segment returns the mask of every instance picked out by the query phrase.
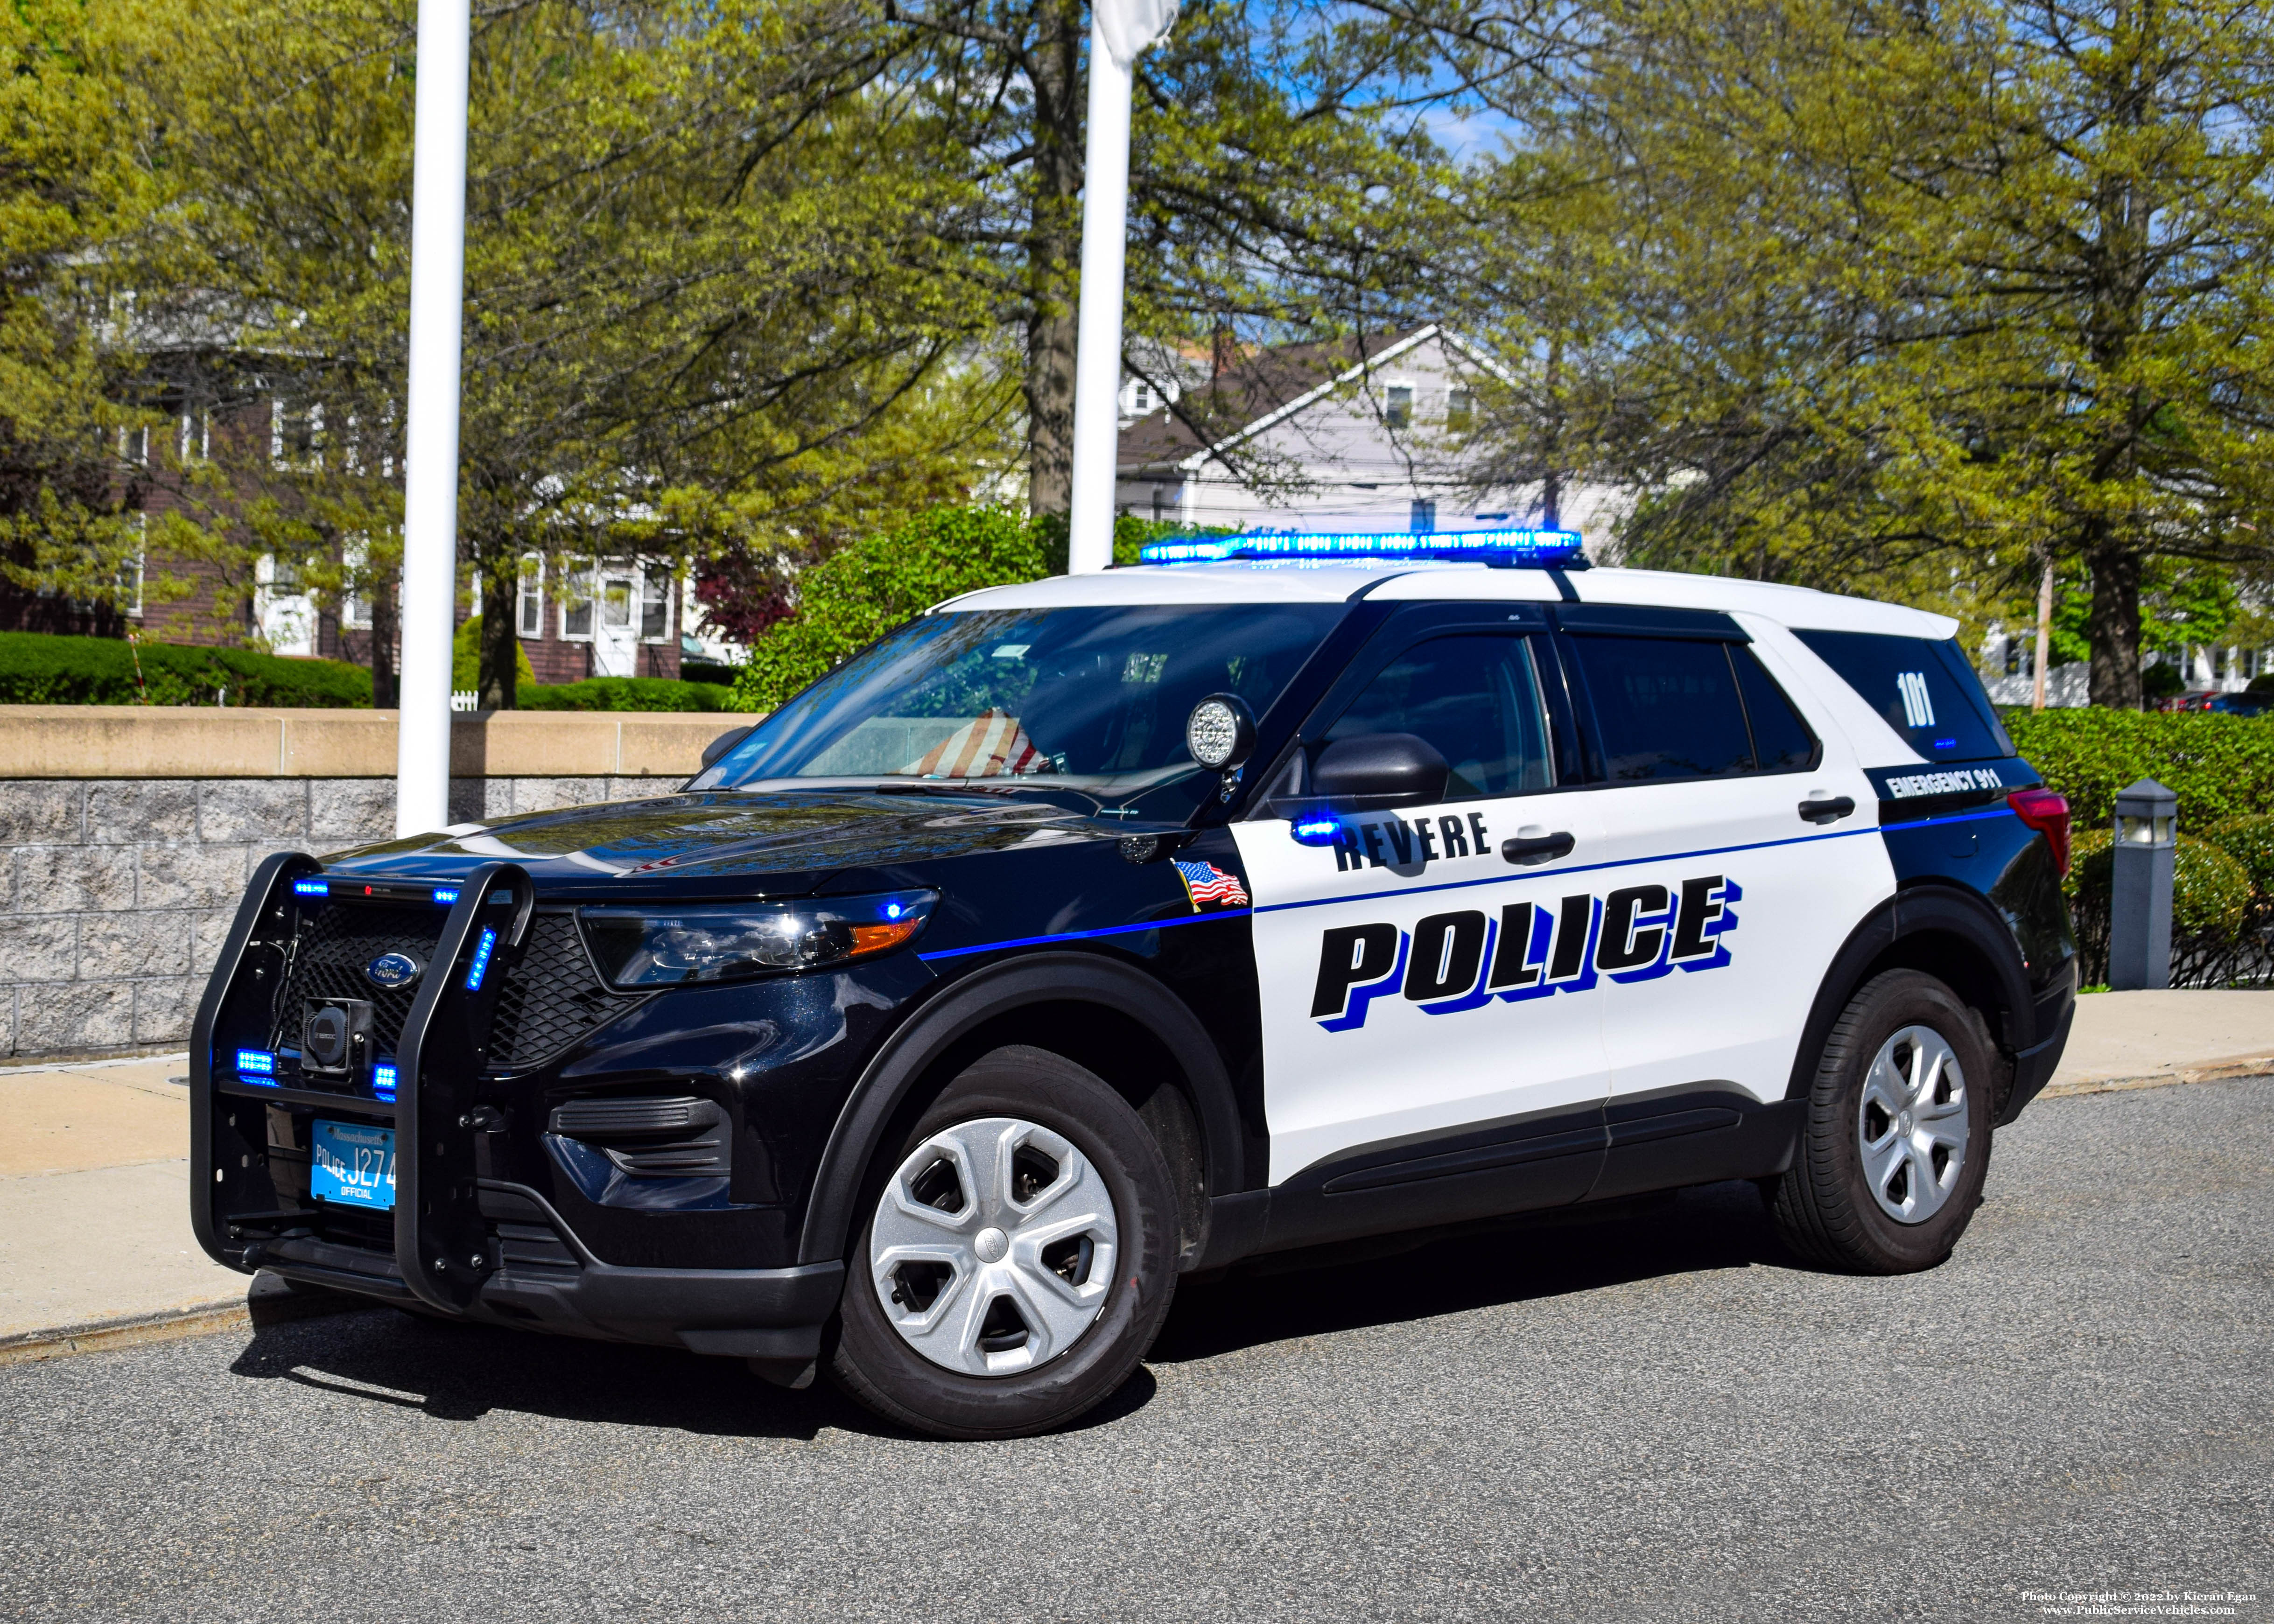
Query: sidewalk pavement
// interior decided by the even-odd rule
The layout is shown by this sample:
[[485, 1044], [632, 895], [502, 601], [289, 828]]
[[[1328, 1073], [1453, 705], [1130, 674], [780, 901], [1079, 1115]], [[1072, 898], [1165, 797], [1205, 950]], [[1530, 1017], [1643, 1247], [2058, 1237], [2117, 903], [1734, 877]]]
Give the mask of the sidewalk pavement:
[[[248, 1318], [246, 1278], [209, 1261], [192, 1237], [188, 1218], [186, 1056], [0, 1071], [0, 1364], [84, 1348], [239, 1324]], [[2274, 1071], [2274, 990], [2104, 993], [2081, 998], [2074, 1032], [2048, 1095], [2080, 1094]]]

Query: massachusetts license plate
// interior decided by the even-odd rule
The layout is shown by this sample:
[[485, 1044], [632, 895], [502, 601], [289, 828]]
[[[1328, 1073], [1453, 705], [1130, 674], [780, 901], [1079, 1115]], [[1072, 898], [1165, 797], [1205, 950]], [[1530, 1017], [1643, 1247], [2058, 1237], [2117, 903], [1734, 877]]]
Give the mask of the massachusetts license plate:
[[395, 1134], [392, 1129], [319, 1120], [314, 1123], [311, 1183], [313, 1195], [329, 1202], [388, 1210], [395, 1204]]

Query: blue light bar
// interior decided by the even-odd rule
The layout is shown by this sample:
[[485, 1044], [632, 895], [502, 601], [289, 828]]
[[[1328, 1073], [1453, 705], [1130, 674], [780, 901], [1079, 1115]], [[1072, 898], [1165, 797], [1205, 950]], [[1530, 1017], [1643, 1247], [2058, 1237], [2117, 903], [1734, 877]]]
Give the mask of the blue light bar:
[[433, 892], [433, 901], [439, 905], [448, 906], [456, 903], [461, 892], [457, 887], [436, 887]]
[[1161, 564], [1269, 559], [1312, 560], [1366, 558], [1455, 560], [1542, 568], [1585, 566], [1581, 534], [1570, 530], [1497, 529], [1459, 531], [1353, 533], [1306, 533], [1291, 531], [1260, 531], [1190, 541], [1156, 543], [1140, 549], [1141, 562]]
[[398, 1071], [394, 1064], [381, 1062], [375, 1065], [373, 1074], [373, 1090], [380, 1098], [391, 1100], [396, 1092]]
[[235, 1069], [242, 1079], [267, 1082], [275, 1078], [277, 1056], [270, 1051], [250, 1049], [238, 1049], [235, 1055]]
[[465, 988], [470, 992], [479, 990], [494, 948], [497, 934], [493, 929], [484, 927], [466, 978]]
[[303, 896], [320, 897], [328, 895], [328, 881], [319, 879], [299, 879], [293, 883], [294, 893]]

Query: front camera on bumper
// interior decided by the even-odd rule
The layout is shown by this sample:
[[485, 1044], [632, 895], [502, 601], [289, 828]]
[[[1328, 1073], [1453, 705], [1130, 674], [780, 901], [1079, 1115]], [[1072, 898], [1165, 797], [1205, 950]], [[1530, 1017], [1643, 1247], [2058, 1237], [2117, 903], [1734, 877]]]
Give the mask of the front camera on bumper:
[[587, 907], [580, 914], [597, 962], [608, 981], [620, 988], [717, 981], [825, 966], [884, 952], [915, 939], [930, 916], [937, 892], [907, 891], [868, 896], [786, 901], [645, 907], [637, 906]]

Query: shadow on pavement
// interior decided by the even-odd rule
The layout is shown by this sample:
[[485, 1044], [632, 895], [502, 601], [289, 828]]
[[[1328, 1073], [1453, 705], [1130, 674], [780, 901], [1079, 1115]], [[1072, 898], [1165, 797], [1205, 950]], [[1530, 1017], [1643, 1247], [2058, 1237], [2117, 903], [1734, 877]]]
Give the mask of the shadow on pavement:
[[1594, 1289], [1665, 1275], [1758, 1266], [1791, 1267], [1752, 1185], [1733, 1183], [1696, 1188], [1634, 1207], [1569, 1209], [1470, 1227], [1413, 1247], [1395, 1238], [1254, 1261], [1211, 1282], [1186, 1281], [1149, 1359], [1157, 1364], [1203, 1358], [1251, 1346]]
[[[1414, 1244], [1397, 1238], [1259, 1260], [1211, 1282], [1186, 1281], [1148, 1362], [1171, 1365], [1266, 1343], [1578, 1292], [1668, 1274], [1788, 1263], [1751, 1185], [1726, 1184], [1690, 1191], [1641, 1208], [1581, 1210], [1472, 1228]], [[440, 1320], [380, 1307], [318, 1318], [268, 1318], [230, 1367], [240, 1377], [281, 1380], [450, 1421], [475, 1420], [493, 1410], [718, 1436], [809, 1440], [826, 1428], [886, 1437], [908, 1436], [837, 1393], [824, 1378], [802, 1393], [776, 1388], [748, 1372], [741, 1363], [671, 1350], [595, 1342]], [[1074, 1430], [1107, 1425], [1144, 1408], [1155, 1393], [1154, 1377], [1142, 1367], [1113, 1397], [1082, 1418]]]

